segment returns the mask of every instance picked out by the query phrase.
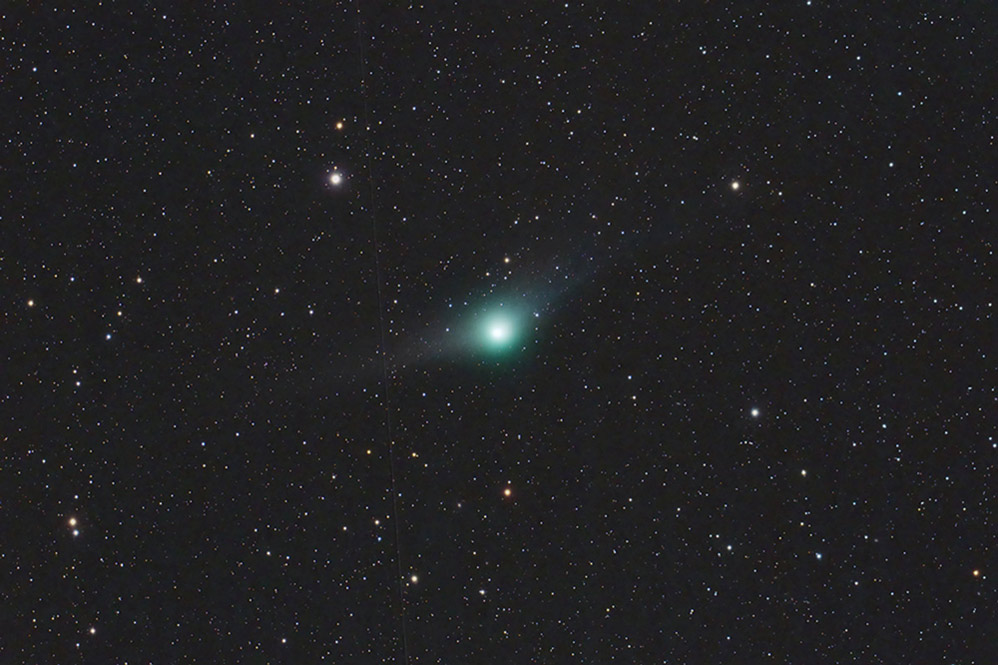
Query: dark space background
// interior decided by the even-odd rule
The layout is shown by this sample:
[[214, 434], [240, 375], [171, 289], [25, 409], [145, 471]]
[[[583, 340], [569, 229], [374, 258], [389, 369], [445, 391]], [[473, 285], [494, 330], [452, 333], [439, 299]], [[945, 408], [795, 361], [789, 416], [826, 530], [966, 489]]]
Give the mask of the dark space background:
[[[9, 3], [0, 17], [0, 336], [0, 663], [228, 663], [995, 663], [996, 527], [995, 211], [998, 8], [994, 3], [432, 2], [364, 2], [320, 3]], [[499, 352], [475, 337], [473, 322], [497, 305], [525, 310], [513, 345]]]

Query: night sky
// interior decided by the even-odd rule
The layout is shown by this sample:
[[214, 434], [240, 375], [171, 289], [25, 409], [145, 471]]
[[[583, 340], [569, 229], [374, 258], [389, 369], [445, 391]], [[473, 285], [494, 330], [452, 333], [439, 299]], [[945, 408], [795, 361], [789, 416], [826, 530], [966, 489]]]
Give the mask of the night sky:
[[0, 361], [0, 662], [7, 664], [393, 664], [994, 664], [998, 649], [998, 395], [995, 345], [998, 7], [991, 1], [910, 5], [825, 3], [362, 2], [356, 3], [149, 3], [11, 3], [0, 17]]

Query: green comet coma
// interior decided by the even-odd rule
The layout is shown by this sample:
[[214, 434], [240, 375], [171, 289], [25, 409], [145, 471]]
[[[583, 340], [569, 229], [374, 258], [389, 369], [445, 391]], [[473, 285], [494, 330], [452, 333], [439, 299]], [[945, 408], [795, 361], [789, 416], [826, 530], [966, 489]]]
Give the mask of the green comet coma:
[[476, 336], [481, 347], [490, 352], [495, 353], [504, 352], [515, 348], [522, 335], [522, 323], [518, 314], [505, 309], [496, 309], [485, 313], [476, 320]]

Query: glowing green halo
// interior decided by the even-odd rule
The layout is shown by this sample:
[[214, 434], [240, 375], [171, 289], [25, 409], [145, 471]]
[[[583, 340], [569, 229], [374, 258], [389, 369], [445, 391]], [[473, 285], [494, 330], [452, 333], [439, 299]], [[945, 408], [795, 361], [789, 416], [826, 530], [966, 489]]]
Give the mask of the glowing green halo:
[[471, 326], [470, 337], [473, 347], [492, 354], [509, 352], [519, 348], [524, 334], [523, 330], [526, 317], [514, 308], [500, 306], [486, 308], [479, 315], [475, 316]]

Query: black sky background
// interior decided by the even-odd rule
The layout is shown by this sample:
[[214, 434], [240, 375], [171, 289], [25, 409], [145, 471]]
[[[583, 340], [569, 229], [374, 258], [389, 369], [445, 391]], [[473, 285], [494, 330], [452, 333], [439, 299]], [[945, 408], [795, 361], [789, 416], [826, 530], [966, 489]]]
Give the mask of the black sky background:
[[[992, 3], [839, 5], [817, 3], [358, 3], [11, 5], [0, 16], [2, 366], [0, 383], [0, 659], [6, 663], [452, 663], [456, 662], [989, 663], [996, 642], [994, 274], [996, 11]], [[514, 347], [499, 355], [479, 347], [468, 326], [497, 303], [528, 310]]]

